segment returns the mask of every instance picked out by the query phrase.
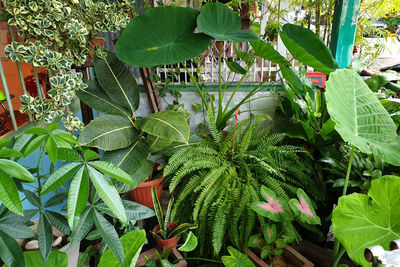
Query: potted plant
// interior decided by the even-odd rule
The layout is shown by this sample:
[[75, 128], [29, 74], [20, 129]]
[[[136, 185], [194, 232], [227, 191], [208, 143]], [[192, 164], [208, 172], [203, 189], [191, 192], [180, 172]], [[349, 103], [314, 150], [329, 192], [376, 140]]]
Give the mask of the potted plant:
[[179, 235], [191, 229], [197, 228], [197, 225], [185, 223], [179, 225], [169, 220], [172, 220], [171, 215], [174, 199], [172, 196], [170, 199], [166, 213], [164, 217], [161, 205], [158, 198], [156, 189], [153, 185], [152, 190], [152, 198], [156, 217], [157, 217], [158, 224], [153, 228], [152, 233], [157, 243], [157, 248], [161, 251], [176, 247], [178, 242]]
[[[139, 88], [134, 77], [128, 68], [115, 55], [112, 51], [104, 50], [103, 54], [94, 59], [96, 80], [87, 81], [88, 87], [77, 91], [76, 93], [80, 100], [92, 108], [107, 115], [101, 116], [95, 119], [82, 129], [78, 140], [81, 145], [99, 148], [105, 151], [102, 159], [115, 164], [132, 177], [134, 184], [120, 183], [117, 186], [120, 193], [127, 192], [137, 188], [131, 195], [133, 200], [152, 208], [151, 191], [151, 186], [157, 186], [158, 196], [161, 196], [163, 178], [156, 174], [159, 165], [149, 160], [149, 156], [173, 144], [189, 144], [190, 130], [184, 115], [177, 111], [168, 110], [159, 112], [140, 118], [135, 113], [139, 106]], [[157, 178], [142, 184], [148, 179]], [[145, 199], [141, 200], [142, 195]]]
[[154, 207], [153, 202], [152, 191], [152, 187], [155, 187], [156, 189], [158, 200], [162, 194], [164, 177], [163, 175], [163, 171], [158, 169], [161, 165], [157, 161], [154, 165], [152, 172], [148, 178], [142, 183], [137, 187], [130, 191], [130, 195], [132, 200], [147, 207], [152, 208]]
[[297, 199], [286, 200], [277, 196], [272, 190], [262, 185], [260, 193], [264, 201], [256, 201], [251, 204], [251, 208], [260, 215], [268, 219], [269, 222], [264, 225], [260, 232], [250, 237], [246, 247], [257, 248], [256, 252], [259, 256], [249, 251], [248, 252], [249, 257], [259, 266], [269, 266], [261, 260], [269, 259], [269, 263], [274, 263], [274, 261], [283, 261], [283, 258], [274, 258], [282, 255], [286, 256], [286, 262], [297, 265], [303, 263], [299, 266], [313, 266], [313, 264], [297, 253], [289, 246], [296, 238], [290, 228], [288, 222], [296, 220], [305, 225], [311, 225], [320, 224], [320, 219], [315, 213], [312, 202], [302, 189], [297, 189]]

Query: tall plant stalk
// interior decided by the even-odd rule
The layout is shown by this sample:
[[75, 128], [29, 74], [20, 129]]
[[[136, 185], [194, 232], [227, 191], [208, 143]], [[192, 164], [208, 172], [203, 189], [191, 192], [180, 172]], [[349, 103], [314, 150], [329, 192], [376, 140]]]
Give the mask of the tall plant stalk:
[[[344, 253], [344, 249], [342, 248], [339, 252], [340, 244], [338, 240], [339, 239], [335, 239], [333, 250], [333, 257], [332, 266], [335, 267], [338, 265], [340, 259], [343, 255]], [[343, 187], [342, 196], [346, 196], [349, 179], [351, 171], [352, 162], [354, 157], [354, 145], [352, 145], [351, 151], [345, 179], [344, 185]]]

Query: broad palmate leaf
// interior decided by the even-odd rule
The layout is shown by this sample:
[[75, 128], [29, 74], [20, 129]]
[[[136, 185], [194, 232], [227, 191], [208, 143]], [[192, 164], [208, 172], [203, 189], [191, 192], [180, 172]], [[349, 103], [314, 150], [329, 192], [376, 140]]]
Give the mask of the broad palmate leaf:
[[230, 255], [231, 256], [222, 256], [222, 261], [225, 266], [230, 267], [255, 267], [255, 265], [247, 256], [236, 249], [230, 246], [227, 248]]
[[372, 264], [367, 262], [364, 257], [364, 249], [376, 245], [382, 245], [388, 251], [390, 242], [400, 238], [400, 202], [400, 177], [396, 176], [384, 176], [373, 181], [367, 195], [355, 193], [339, 198], [338, 206], [334, 210], [332, 215], [333, 231], [334, 236], [338, 239], [345, 249], [350, 258], [357, 263], [363, 266], [372, 266]]
[[326, 84], [326, 98], [328, 111], [336, 125], [335, 128], [344, 141], [351, 143], [363, 152], [368, 154], [372, 153], [383, 160], [394, 165], [400, 166], [400, 138], [397, 134], [397, 127], [385, 109], [374, 94], [368, 87], [360, 76], [353, 70], [339, 70], [329, 76], [329, 80]]

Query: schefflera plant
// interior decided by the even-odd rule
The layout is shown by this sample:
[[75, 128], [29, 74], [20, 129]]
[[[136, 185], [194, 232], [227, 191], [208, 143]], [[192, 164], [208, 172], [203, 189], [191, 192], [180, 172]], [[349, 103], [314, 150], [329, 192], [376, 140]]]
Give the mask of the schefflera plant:
[[[131, 176], [136, 187], [141, 183], [152, 173], [153, 163], [147, 158], [155, 146], [160, 150], [174, 142], [189, 144], [190, 129], [183, 114], [176, 111], [163, 111], [151, 114], [142, 118], [138, 118], [135, 113], [139, 106], [139, 89], [134, 77], [128, 68], [117, 58], [113, 52], [108, 50], [104, 57], [95, 57], [95, 64], [96, 81], [87, 81], [88, 87], [77, 91], [78, 97], [85, 103], [99, 112], [107, 114], [95, 119], [82, 129], [79, 138], [80, 145], [99, 148], [105, 151], [103, 160], [112, 162]], [[135, 187], [122, 184], [122, 191], [130, 190]]]
[[273, 255], [277, 256], [282, 254], [282, 249], [288, 244], [294, 241], [295, 237], [285, 231], [284, 224], [291, 221], [296, 220], [304, 224], [315, 225], [320, 224], [320, 219], [316, 214], [310, 199], [302, 189], [298, 188], [297, 193], [298, 199], [291, 199], [288, 201], [280, 197], [277, 197], [274, 191], [265, 186], [261, 186], [261, 195], [264, 201], [256, 201], [251, 204], [251, 208], [261, 216], [268, 218], [269, 222], [264, 225], [261, 233], [256, 234], [250, 237], [247, 246], [250, 247], [257, 247], [261, 248], [261, 258], [264, 259]]

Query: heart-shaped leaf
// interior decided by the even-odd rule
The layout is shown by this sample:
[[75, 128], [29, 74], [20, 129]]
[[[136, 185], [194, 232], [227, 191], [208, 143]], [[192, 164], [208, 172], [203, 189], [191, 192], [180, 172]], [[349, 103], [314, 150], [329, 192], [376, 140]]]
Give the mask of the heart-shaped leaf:
[[294, 213], [300, 218], [300, 220], [309, 224], [321, 224], [320, 219], [316, 214], [311, 202], [311, 201], [305, 192], [300, 188], [298, 188], [297, 191], [298, 200], [296, 199], [290, 199], [289, 204]]
[[275, 224], [266, 224], [264, 225], [263, 234], [265, 241], [266, 239], [267, 244], [271, 244], [272, 243], [276, 240], [277, 234], [277, 229]]
[[182, 62], [193, 58], [203, 53], [212, 40], [207, 36], [203, 34], [193, 34], [196, 27], [196, 21], [199, 11], [192, 8], [185, 8], [170, 6], [163, 6], [149, 9], [142, 15], [134, 17], [120, 36], [116, 45], [115, 51], [119, 59], [128, 64], [140, 67], [150, 67], [165, 64], [172, 64]]
[[239, 15], [233, 11], [227, 6], [221, 3], [217, 2], [209, 2], [202, 7], [202, 12], [197, 18], [197, 22], [199, 29], [208, 35], [216, 39], [226, 41], [240, 42], [251, 41], [256, 41], [258, 38], [256, 34], [249, 30], [240, 30], [242, 25], [241, 20]]
[[261, 259], [265, 259], [269, 256], [273, 255], [273, 247], [268, 245], [266, 246], [264, 246], [261, 251]]
[[261, 195], [267, 202], [256, 201], [251, 204], [251, 208], [255, 211], [262, 216], [266, 217], [276, 222], [281, 222], [286, 220], [290, 220], [292, 217], [292, 213], [287, 203], [284, 199], [277, 197], [273, 191], [263, 185], [261, 188]]
[[332, 120], [336, 123], [335, 128], [344, 141], [351, 143], [363, 152], [368, 154], [372, 153], [379, 158], [396, 166], [400, 166], [400, 138], [397, 134], [397, 127], [385, 109], [374, 94], [368, 87], [360, 76], [353, 70], [339, 70], [329, 76], [329, 80], [326, 84], [326, 98], [328, 111], [331, 116]]
[[250, 236], [248, 243], [248, 247], [257, 247], [257, 248], [262, 246], [265, 243], [262, 237], [261, 233], [260, 233]]
[[290, 24], [286, 24], [282, 27], [282, 31], [280, 32], [280, 36], [286, 47], [290, 52], [294, 58], [318, 71], [328, 74], [336, 70], [338, 66], [336, 62], [333, 58], [330, 50], [318, 36], [310, 30], [298, 25]]
[[250, 260], [247, 256], [236, 249], [230, 246], [227, 249], [230, 255], [231, 256], [223, 256], [221, 257], [222, 261], [225, 266], [232, 266], [251, 267], [255, 267], [254, 263]]
[[350, 258], [355, 262], [363, 266], [372, 266], [372, 264], [367, 262], [364, 257], [364, 249], [376, 245], [382, 246], [385, 250], [389, 250], [389, 245], [391, 241], [399, 239], [400, 235], [400, 211], [398, 208], [400, 204], [399, 192], [400, 184], [400, 177], [396, 176], [385, 176], [380, 178], [373, 180], [367, 195], [355, 193], [339, 198], [338, 206], [334, 210], [332, 215], [333, 231], [334, 236], [338, 239], [345, 249]]

